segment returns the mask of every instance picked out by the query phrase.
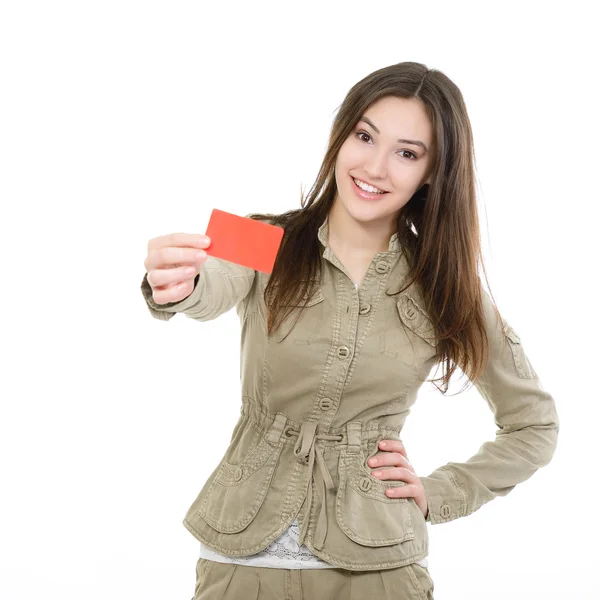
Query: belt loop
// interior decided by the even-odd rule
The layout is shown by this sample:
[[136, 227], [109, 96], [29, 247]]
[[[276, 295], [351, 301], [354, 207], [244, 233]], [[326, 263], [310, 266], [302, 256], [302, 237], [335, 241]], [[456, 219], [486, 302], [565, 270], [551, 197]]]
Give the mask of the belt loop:
[[347, 431], [348, 446], [347, 453], [358, 453], [360, 449], [361, 445], [361, 434], [362, 422], [349, 422], [346, 427]]
[[287, 417], [281, 413], [277, 413], [272, 424], [269, 429], [266, 438], [269, 443], [276, 444], [280, 439], [284, 428], [287, 422]]

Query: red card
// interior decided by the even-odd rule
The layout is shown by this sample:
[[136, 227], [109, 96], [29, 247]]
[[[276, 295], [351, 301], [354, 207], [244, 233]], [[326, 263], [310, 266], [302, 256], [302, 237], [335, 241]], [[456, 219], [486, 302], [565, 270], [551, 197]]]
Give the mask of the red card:
[[218, 209], [213, 209], [206, 232], [211, 241], [210, 246], [205, 249], [208, 255], [271, 274], [284, 232], [282, 227], [229, 213]]

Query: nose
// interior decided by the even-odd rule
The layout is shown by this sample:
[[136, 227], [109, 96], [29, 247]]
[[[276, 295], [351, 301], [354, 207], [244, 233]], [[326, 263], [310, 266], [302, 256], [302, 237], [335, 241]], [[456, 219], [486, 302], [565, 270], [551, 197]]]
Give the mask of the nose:
[[386, 158], [384, 152], [373, 152], [371, 155], [369, 160], [365, 162], [364, 167], [365, 172], [374, 184], [379, 179], [385, 179], [386, 175], [386, 164], [385, 162]]

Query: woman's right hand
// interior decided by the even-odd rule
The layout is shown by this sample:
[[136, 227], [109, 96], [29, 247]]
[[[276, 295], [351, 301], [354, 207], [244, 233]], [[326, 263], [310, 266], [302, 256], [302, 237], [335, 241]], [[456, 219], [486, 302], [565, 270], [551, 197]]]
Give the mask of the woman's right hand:
[[203, 249], [210, 246], [211, 240], [207, 236], [200, 234], [173, 233], [151, 239], [148, 244], [148, 255], [144, 262], [147, 273], [147, 280], [153, 292], [152, 296], [155, 304], [163, 304], [181, 301], [190, 295], [194, 288], [194, 280], [207, 259], [207, 254]]

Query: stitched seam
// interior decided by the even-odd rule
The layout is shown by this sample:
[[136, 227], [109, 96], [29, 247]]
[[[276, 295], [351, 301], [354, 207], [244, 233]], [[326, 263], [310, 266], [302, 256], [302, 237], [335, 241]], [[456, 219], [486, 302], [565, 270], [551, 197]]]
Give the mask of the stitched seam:
[[238, 275], [232, 275], [223, 270], [220, 265], [216, 264], [215, 263], [214, 267], [210, 265], [205, 265], [206, 270], [217, 271], [227, 279], [252, 279], [255, 277], [255, 273]]
[[[380, 278], [379, 289], [377, 294], [370, 314], [361, 337], [355, 345], [355, 351], [351, 359], [351, 364], [346, 379], [345, 385], [348, 386], [352, 380], [353, 375], [357, 364], [357, 359], [360, 355], [364, 341], [373, 324], [375, 315], [380, 303], [382, 294], [385, 289], [388, 277], [387, 274]], [[370, 268], [364, 280], [369, 280], [372, 274]], [[389, 269], [387, 273], [390, 273], [391, 269]]]
[[424, 558], [428, 556], [428, 548], [416, 555], [399, 561], [393, 561], [373, 563], [362, 563], [350, 562], [338, 559], [328, 553], [321, 550], [316, 552], [312, 546], [312, 538], [307, 535], [307, 539], [310, 545], [309, 548], [314, 554], [326, 561], [339, 566], [363, 570], [374, 570], [404, 566], [416, 561]]
[[462, 504], [461, 507], [461, 514], [458, 516], [466, 516], [467, 514], [468, 497], [465, 491], [457, 478], [450, 468], [445, 466], [440, 469], [447, 473], [452, 482], [458, 491], [460, 492]]
[[407, 566], [407, 570], [412, 581], [418, 593], [422, 600], [428, 600], [423, 591], [416, 575], [413, 570], [415, 565], [411, 564]]
[[[332, 363], [335, 359], [335, 353], [337, 346], [336, 341], [339, 341], [339, 336], [341, 328], [341, 320], [336, 312], [333, 322], [332, 338], [323, 371], [317, 394], [313, 403], [310, 415], [308, 420], [319, 420], [327, 429], [337, 413], [339, 406], [339, 398], [336, 402], [335, 397], [338, 396], [338, 391], [340, 387], [340, 377], [336, 383], [335, 392], [332, 397], [333, 405], [330, 410], [332, 414], [328, 416], [320, 409], [317, 398], [322, 398], [328, 381]], [[324, 413], [326, 416], [323, 418]]]

